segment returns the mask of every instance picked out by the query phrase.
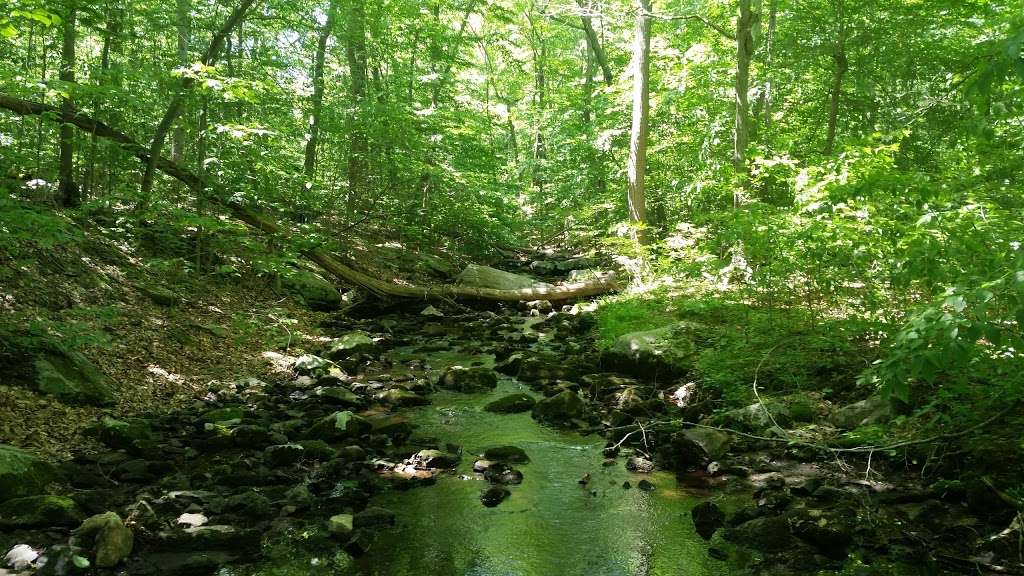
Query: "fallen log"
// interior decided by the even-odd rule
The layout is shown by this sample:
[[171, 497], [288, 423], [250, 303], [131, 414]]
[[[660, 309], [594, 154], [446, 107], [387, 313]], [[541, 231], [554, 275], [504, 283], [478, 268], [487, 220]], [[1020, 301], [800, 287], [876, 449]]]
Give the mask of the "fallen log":
[[[503, 301], [545, 300], [562, 301], [597, 295], [617, 290], [617, 280], [614, 273], [607, 273], [591, 280], [552, 286], [541, 286], [512, 290], [473, 287], [450, 284], [429, 286], [402, 285], [376, 278], [347, 266], [320, 248], [301, 249], [300, 253], [337, 279], [349, 285], [361, 287], [379, 296], [386, 297], [435, 299], [461, 299]], [[73, 125], [96, 136], [116, 143], [140, 160], [145, 165], [149, 163], [151, 151], [125, 133], [91, 117], [75, 112], [67, 112], [53, 106], [0, 94], [0, 107], [24, 116], [44, 115], [58, 122]], [[253, 207], [231, 200], [231, 195], [213, 182], [196, 174], [165, 157], [158, 157], [154, 164], [155, 168], [192, 188], [207, 189], [214, 192], [209, 199], [228, 210], [235, 218], [264, 233], [288, 237], [288, 230], [268, 215]]]

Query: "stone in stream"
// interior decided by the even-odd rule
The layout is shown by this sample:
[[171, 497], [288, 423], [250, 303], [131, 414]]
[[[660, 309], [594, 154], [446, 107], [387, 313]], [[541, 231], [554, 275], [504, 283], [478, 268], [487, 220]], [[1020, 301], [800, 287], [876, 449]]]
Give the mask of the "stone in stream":
[[573, 420], [583, 418], [586, 413], [586, 402], [577, 394], [568, 390], [564, 390], [554, 396], [540, 400], [533, 409], [532, 414], [534, 419], [545, 423], [561, 425], [571, 424]]
[[220, 423], [222, 424], [241, 421], [245, 415], [242, 407], [232, 406], [209, 410], [200, 417], [201, 421], [207, 423]]
[[703, 469], [710, 463], [721, 459], [727, 452], [732, 442], [732, 436], [725, 432], [707, 428], [689, 428], [672, 434], [669, 446], [670, 453], [666, 460], [675, 463], [677, 469], [686, 470]]
[[528, 276], [508, 272], [485, 266], [470, 264], [456, 277], [456, 283], [461, 285], [482, 288], [489, 288], [503, 290], [515, 290], [527, 288], [551, 288], [552, 285], [538, 281]]
[[317, 389], [315, 393], [318, 398], [329, 404], [347, 407], [361, 407], [364, 403], [363, 399], [346, 387], [338, 386], [328, 386]]
[[16, 498], [41, 494], [47, 485], [55, 479], [55, 471], [54, 467], [26, 451], [10, 446], [0, 444], [0, 502]]
[[439, 468], [448, 469], [455, 468], [458, 464], [460, 458], [457, 453], [448, 453], [437, 450], [421, 450], [410, 459], [410, 463], [417, 467], [428, 468]]
[[355, 331], [343, 335], [332, 340], [328, 346], [325, 357], [334, 361], [340, 361], [356, 355], [363, 354], [375, 357], [380, 355], [381, 347], [369, 334], [359, 331]]
[[480, 499], [483, 505], [487, 507], [496, 507], [512, 494], [506, 487], [498, 485], [485, 489], [481, 494]]
[[354, 439], [369, 432], [372, 428], [372, 424], [365, 419], [349, 411], [340, 411], [325, 417], [309, 428], [306, 433], [307, 439], [319, 439], [329, 443], [350, 439]]
[[0, 505], [0, 529], [40, 528], [76, 526], [84, 520], [85, 516], [75, 501], [70, 498], [62, 496], [46, 495], [42, 496], [29, 496], [8, 500]]
[[627, 470], [642, 473], [649, 473], [653, 471], [655, 467], [653, 462], [644, 458], [636, 456], [631, 456], [627, 461], [626, 466]]
[[757, 517], [733, 528], [727, 529], [724, 534], [725, 538], [733, 543], [765, 553], [783, 552], [793, 546], [796, 542], [790, 532], [789, 522], [781, 516]]
[[264, 452], [264, 458], [268, 465], [275, 467], [279, 467], [288, 466], [302, 461], [305, 455], [305, 448], [298, 444], [284, 444], [282, 445], [273, 445], [266, 448]]
[[430, 400], [409, 390], [401, 388], [393, 388], [377, 395], [377, 400], [383, 403], [395, 406], [418, 406], [430, 404]]
[[523, 449], [515, 446], [500, 446], [487, 449], [484, 454], [484, 459], [488, 461], [492, 461], [510, 463], [529, 463], [529, 457]]
[[376, 529], [385, 528], [394, 526], [396, 521], [395, 513], [389, 510], [378, 507], [368, 507], [362, 511], [355, 514], [353, 518], [353, 527], [359, 529], [365, 528]]
[[76, 544], [93, 551], [94, 564], [99, 568], [112, 568], [124, 560], [131, 554], [134, 544], [134, 534], [124, 523], [118, 514], [111, 512], [95, 515], [87, 519], [77, 528], [73, 532]]
[[528, 411], [532, 409], [537, 401], [530, 395], [523, 393], [514, 393], [495, 400], [485, 405], [484, 410], [489, 412], [500, 413], [515, 413]]
[[656, 486], [652, 483], [645, 479], [641, 479], [637, 484], [637, 488], [643, 491], [652, 491], [656, 489]]
[[721, 509], [714, 503], [709, 501], [705, 501], [694, 507], [691, 511], [691, 517], [697, 533], [705, 541], [710, 540], [715, 531], [722, 527], [725, 521], [725, 516]]
[[495, 388], [497, 384], [497, 375], [492, 369], [481, 367], [474, 367], [468, 368], [460, 366], [451, 366], [440, 377], [438, 383], [440, 387], [466, 393], [482, 392]]
[[333, 536], [343, 539], [347, 539], [352, 535], [354, 528], [354, 516], [351, 514], [338, 514], [328, 518], [328, 532]]
[[484, 472], [484, 478], [493, 484], [510, 485], [514, 485], [521, 484], [523, 480], [523, 473], [503, 463], [493, 463]]

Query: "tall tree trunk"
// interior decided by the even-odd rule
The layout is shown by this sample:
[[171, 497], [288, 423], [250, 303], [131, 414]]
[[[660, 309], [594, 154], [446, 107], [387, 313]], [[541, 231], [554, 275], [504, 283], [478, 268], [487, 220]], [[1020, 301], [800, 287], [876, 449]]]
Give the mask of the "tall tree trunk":
[[[739, 189], [746, 188], [749, 182], [749, 171], [747, 156], [750, 135], [749, 96], [750, 65], [755, 51], [754, 32], [757, 16], [752, 7], [752, 0], [739, 0], [739, 10], [737, 22], [736, 44], [737, 48], [737, 70], [735, 80], [735, 116], [733, 162], [735, 172], [739, 180]], [[742, 200], [742, 195], [738, 189], [734, 196], [734, 205], [738, 205]]]
[[[191, 6], [191, 0], [176, 0], [176, 22], [177, 44], [177, 62], [179, 66], [186, 68], [189, 64], [188, 51], [190, 42], [191, 30], [191, 20], [190, 16]], [[172, 148], [171, 155], [172, 161], [179, 163], [183, 161], [185, 142], [185, 128], [180, 122], [174, 129], [172, 140]]]
[[647, 221], [646, 193], [645, 186], [649, 107], [649, 60], [651, 33], [650, 0], [637, 0], [637, 10], [633, 48], [633, 83], [632, 116], [629, 157], [627, 169], [628, 181], [628, 189], [627, 202], [630, 220], [636, 227], [636, 239], [641, 243], [647, 243], [648, 236], [644, 227]]
[[368, 145], [366, 133], [362, 125], [364, 119], [363, 108], [365, 104], [368, 73], [365, 22], [365, 5], [363, 0], [348, 0], [346, 42], [346, 52], [350, 74], [350, 94], [354, 111], [350, 124], [349, 135], [348, 180], [349, 189], [348, 204], [349, 214], [354, 213], [358, 205], [363, 199], [367, 176], [366, 169], [368, 158]]
[[[141, 187], [143, 193], [147, 196], [152, 189], [155, 169], [155, 164], [160, 156], [168, 133], [173, 124], [183, 111], [187, 94], [195, 84], [195, 78], [187, 77], [182, 79], [164, 115], [156, 128], [150, 148], [150, 160], [146, 164]], [[226, 39], [230, 34], [242, 21], [247, 11], [256, 0], [240, 0], [240, 2], [219, 30], [214, 34], [208, 47], [203, 56], [201, 61], [204, 66], [211, 66], [215, 64], [223, 50]]]
[[588, 46], [602, 70], [604, 80], [607, 85], [611, 86], [614, 80], [610, 66], [609, 67], [607, 56], [600, 42], [597, 34], [593, 26], [590, 6], [588, 4], [588, 0], [576, 0], [581, 10], [580, 17]]
[[837, 35], [833, 53], [834, 67], [830, 90], [830, 101], [826, 140], [823, 153], [830, 156], [834, 151], [842, 85], [843, 79], [848, 70], [849, 65], [845, 49], [847, 30], [845, 11], [845, 0], [835, 0], [834, 4], [837, 18]]
[[311, 100], [311, 109], [309, 119], [309, 135], [305, 146], [304, 171], [307, 182], [314, 182], [321, 115], [324, 92], [324, 66], [327, 44], [332, 33], [336, 16], [336, 9], [334, 0], [332, 0], [328, 9], [328, 14], [324, 25], [319, 34], [315, 56], [312, 76], [313, 86], [313, 92]]
[[[75, 132], [73, 126], [63, 123], [60, 128], [59, 139], [59, 180], [58, 191], [63, 205], [67, 207], [78, 207], [81, 203], [81, 191], [74, 179], [74, 142]], [[69, 0], [63, 27], [63, 35], [59, 79], [64, 83], [73, 83], [75, 79], [75, 60], [76, 24], [77, 8], [75, 0]], [[62, 100], [62, 112], [69, 115], [74, 113], [74, 104], [70, 96], [65, 96]], [[66, 85], [64, 89], [71, 90]]]
[[758, 104], [763, 126], [766, 131], [770, 129], [772, 120], [771, 103], [774, 88], [773, 77], [773, 56], [775, 35], [777, 23], [777, 0], [770, 0], [767, 30], [765, 36], [765, 79]]

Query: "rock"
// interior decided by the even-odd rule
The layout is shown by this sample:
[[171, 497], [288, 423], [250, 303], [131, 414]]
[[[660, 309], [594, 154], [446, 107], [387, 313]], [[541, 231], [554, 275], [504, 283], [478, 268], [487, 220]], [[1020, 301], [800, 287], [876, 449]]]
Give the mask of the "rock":
[[526, 452], [518, 447], [509, 445], [490, 448], [485, 451], [484, 458], [489, 461], [511, 463], [529, 463], [530, 459]]
[[850, 430], [863, 426], [883, 423], [891, 419], [894, 414], [892, 402], [879, 396], [873, 396], [864, 400], [848, 405], [837, 410], [830, 419], [832, 424], [837, 428], [844, 430]]
[[328, 532], [332, 535], [341, 539], [346, 539], [352, 535], [354, 528], [354, 516], [351, 514], [338, 514], [328, 518]]
[[[846, 557], [847, 549], [853, 540], [852, 527], [836, 518], [831, 518], [820, 510], [804, 510], [789, 519], [793, 534], [828, 556], [836, 559]], [[856, 518], [856, 513], [852, 513], [852, 517]]]
[[371, 431], [372, 425], [365, 419], [349, 411], [341, 411], [332, 414], [322, 419], [308, 429], [306, 435], [308, 439], [319, 439], [329, 443], [349, 439], [354, 439]]
[[523, 393], [514, 393], [495, 400], [485, 405], [484, 410], [489, 412], [500, 413], [515, 413], [528, 411], [532, 409], [537, 401], [530, 395]]
[[296, 373], [308, 375], [318, 371], [325, 370], [330, 367], [330, 363], [326, 360], [318, 356], [308, 354], [298, 357], [292, 366]]
[[677, 469], [688, 470], [704, 468], [711, 462], [719, 460], [726, 454], [732, 443], [732, 436], [726, 432], [705, 428], [688, 428], [672, 435], [670, 440], [671, 460], [675, 465]]
[[393, 388], [382, 393], [378, 394], [377, 398], [380, 402], [394, 406], [417, 406], [426, 405], [430, 403], [429, 399], [414, 392], [400, 388]]
[[699, 536], [706, 541], [710, 540], [715, 531], [723, 526], [725, 521], [725, 516], [721, 509], [714, 503], [709, 501], [705, 501], [694, 507], [691, 511], [691, 517], [696, 531]]
[[584, 486], [590, 483], [591, 479], [591, 475], [589, 473], [585, 473], [577, 482], [579, 484]]
[[161, 306], [165, 306], [169, 307], [177, 305], [180, 301], [180, 297], [173, 291], [161, 286], [149, 285], [141, 285], [135, 285], [139, 291], [154, 303]]
[[364, 403], [362, 398], [347, 388], [339, 386], [331, 386], [327, 387], [319, 388], [316, 392], [317, 397], [330, 404], [348, 407], [361, 407]]
[[367, 458], [367, 452], [361, 447], [357, 445], [350, 445], [340, 448], [337, 452], [338, 457], [345, 461], [352, 462], [361, 461]]
[[460, 459], [459, 455], [454, 453], [448, 453], [437, 450], [422, 450], [414, 455], [411, 460], [416, 466], [427, 468], [434, 468], [451, 469], [457, 466]]
[[24, 544], [20, 544], [13, 547], [4, 557], [4, 565], [11, 568], [16, 571], [20, 571], [25, 569], [32, 565], [39, 557], [39, 553], [29, 545]]
[[182, 513], [177, 519], [175, 523], [180, 525], [184, 525], [190, 527], [195, 527], [204, 525], [209, 522], [209, 518], [201, 513]]
[[248, 491], [228, 497], [224, 502], [224, 511], [255, 519], [266, 518], [274, 514], [273, 506], [269, 498], [253, 490]]
[[554, 396], [540, 400], [533, 409], [532, 414], [533, 418], [541, 422], [559, 425], [569, 424], [572, 420], [585, 417], [586, 411], [586, 402], [577, 394], [568, 390], [564, 390]]
[[100, 442], [113, 449], [118, 450], [122, 449], [132, 451], [136, 451], [148, 444], [152, 438], [151, 428], [148, 421], [141, 419], [118, 420], [104, 415], [99, 422], [94, 426], [93, 430]]
[[424, 316], [435, 317], [444, 317], [445, 315], [433, 306], [429, 305], [421, 311], [420, 315]]
[[10, 446], [0, 444], [0, 503], [11, 499], [37, 495], [43, 493], [47, 484], [54, 480], [56, 471], [52, 465], [23, 450]]
[[647, 378], [662, 379], [685, 376], [692, 368], [696, 350], [695, 333], [703, 327], [689, 322], [682, 322], [652, 330], [630, 333], [620, 336], [609, 349], [602, 354], [601, 360], [603, 365], [614, 370]]
[[241, 421], [245, 415], [242, 407], [232, 406], [222, 408], [214, 409], [206, 412], [201, 416], [200, 421], [208, 423], [218, 423], [222, 424], [227, 423]]
[[516, 274], [485, 266], [470, 264], [456, 277], [456, 283], [461, 285], [482, 288], [489, 288], [503, 290], [516, 290], [526, 288], [550, 288], [552, 285], [538, 281], [528, 276]]
[[626, 466], [627, 470], [642, 473], [649, 473], [653, 471], [655, 467], [653, 462], [644, 458], [636, 456], [631, 456], [627, 461]]
[[479, 459], [473, 462], [473, 471], [477, 473], [482, 473], [486, 471], [494, 462], [487, 460], [483, 459]]
[[94, 564], [100, 568], [112, 568], [124, 560], [131, 554], [134, 543], [134, 534], [124, 523], [120, 517], [114, 512], [107, 512], [88, 518], [77, 528], [73, 532], [77, 540], [81, 540], [84, 547], [94, 550]]
[[186, 552], [196, 554], [203, 552], [222, 551], [231, 555], [231, 560], [239, 558], [254, 558], [260, 555], [262, 544], [262, 531], [256, 528], [238, 528], [227, 525], [205, 525], [157, 533], [155, 545], [158, 550], [170, 552]]
[[0, 529], [33, 528], [42, 528], [66, 526], [76, 526], [84, 520], [85, 516], [73, 499], [61, 496], [43, 495], [41, 496], [29, 496], [8, 500], [0, 505]]
[[727, 529], [724, 534], [726, 539], [738, 545], [765, 553], [783, 552], [792, 547], [796, 542], [790, 532], [787, 520], [780, 516], [769, 516], [751, 519], [733, 528]]
[[495, 388], [497, 384], [497, 375], [493, 370], [483, 367], [474, 367], [468, 368], [460, 366], [451, 366], [443, 373], [438, 382], [439, 387], [455, 390], [459, 392], [470, 393], [480, 392]]
[[774, 426], [773, 421], [781, 427], [789, 426], [792, 422], [792, 418], [787, 407], [781, 403], [767, 399], [764, 403], [755, 403], [741, 408], [733, 409], [713, 417], [712, 421], [719, 426], [736, 429], [747, 432], [761, 433]]
[[304, 448], [304, 458], [311, 460], [327, 461], [336, 456], [336, 452], [325, 442], [321, 440], [301, 440], [295, 443]]
[[231, 437], [235, 445], [240, 448], [257, 449], [275, 443], [275, 434], [262, 426], [252, 425], [241, 425], [231, 429]]
[[281, 445], [273, 445], [266, 448], [264, 452], [264, 458], [268, 465], [275, 467], [279, 467], [288, 466], [302, 461], [305, 455], [305, 450], [302, 445], [294, 444], [285, 444]]
[[328, 312], [338, 310], [343, 302], [340, 293], [334, 285], [315, 273], [304, 270], [291, 270], [286, 274], [282, 275], [282, 280], [286, 289], [312, 310]]
[[391, 527], [395, 525], [396, 520], [394, 512], [380, 507], [367, 507], [366, 509], [354, 515], [353, 522], [353, 526], [358, 529], [369, 528], [375, 529], [380, 528]]
[[495, 484], [510, 485], [517, 485], [522, 483], [523, 478], [523, 474], [519, 471], [503, 463], [492, 463], [484, 472], [484, 478], [490, 482]]
[[637, 484], [637, 488], [643, 491], [652, 491], [656, 489], [655, 485], [649, 481], [645, 479], [641, 479]]
[[382, 434], [390, 436], [398, 436], [407, 437], [412, 431], [412, 426], [406, 418], [400, 414], [386, 413], [382, 413], [369, 416], [365, 419], [370, 423], [373, 434]]
[[52, 351], [40, 355], [33, 363], [32, 387], [41, 393], [53, 395], [66, 404], [105, 406], [114, 404], [114, 395], [108, 378], [81, 354], [76, 352]]
[[487, 507], [496, 507], [512, 494], [505, 486], [499, 486], [495, 485], [485, 489], [481, 494], [480, 499], [483, 505]]
[[376, 357], [380, 354], [381, 348], [368, 333], [358, 331], [354, 331], [343, 335], [332, 340], [328, 347], [325, 357], [334, 361], [341, 361], [356, 355], [364, 354]]

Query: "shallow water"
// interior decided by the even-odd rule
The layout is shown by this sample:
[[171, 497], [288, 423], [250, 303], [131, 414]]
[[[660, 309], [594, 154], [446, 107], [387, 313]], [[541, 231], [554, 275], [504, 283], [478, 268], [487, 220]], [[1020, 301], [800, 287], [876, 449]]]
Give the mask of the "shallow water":
[[[595, 435], [586, 437], [537, 425], [528, 414], [498, 415], [482, 411], [483, 404], [503, 395], [527, 389], [513, 380], [505, 380], [492, 393], [468, 395], [449, 392], [434, 393], [432, 405], [407, 411], [407, 415], [419, 426], [416, 437], [460, 444], [465, 452], [456, 474], [441, 476], [435, 486], [385, 493], [370, 503], [396, 511], [398, 527], [379, 535], [369, 553], [343, 574], [397, 576], [428, 574], [433, 576], [582, 575], [594, 576], [685, 575], [728, 574], [725, 565], [708, 557], [705, 543], [695, 534], [689, 516], [690, 509], [701, 500], [679, 490], [671, 474], [636, 475], [624, 469], [624, 458], [611, 467], [601, 466], [603, 439]], [[478, 499], [487, 482], [474, 477], [471, 466], [476, 456], [489, 447], [508, 444], [521, 446], [531, 458], [530, 464], [516, 465], [524, 474], [523, 484], [510, 487], [513, 495], [496, 508], [485, 508]], [[648, 493], [634, 487], [645, 477], [657, 487]], [[577, 482], [587, 472], [592, 478], [586, 487]], [[621, 486], [626, 480], [634, 486], [629, 490]]]

